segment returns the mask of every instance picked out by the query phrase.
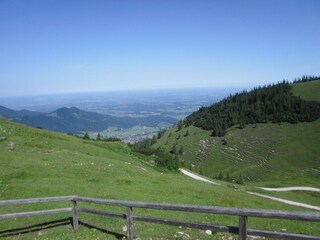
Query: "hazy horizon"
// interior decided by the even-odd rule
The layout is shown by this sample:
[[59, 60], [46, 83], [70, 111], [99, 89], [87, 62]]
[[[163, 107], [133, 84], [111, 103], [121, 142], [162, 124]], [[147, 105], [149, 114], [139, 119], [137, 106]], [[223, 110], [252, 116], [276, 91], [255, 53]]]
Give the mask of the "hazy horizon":
[[[126, 93], [144, 93], [151, 92], [149, 93], [160, 92], [173, 92], [177, 91], [181, 92], [185, 91], [186, 92], [192, 92], [205, 91], [205, 92], [213, 90], [229, 90], [227, 89], [234, 90], [238, 90], [240, 91], [245, 90], [249, 90], [255, 87], [258, 87], [258, 85], [247, 85], [245, 86], [241, 86], [219, 87], [196, 87], [174, 88], [160, 88], [138, 89], [120, 89], [106, 90], [86, 91], [62, 92], [40, 93], [34, 94], [22, 95], [18, 95], [0, 96], [0, 100], [2, 99], [17, 98], [40, 97], [47, 97], [61, 95], [70, 95], [68, 96], [75, 95], [98, 94], [116, 94], [121, 93], [119, 94]], [[272, 83], [268, 83], [266, 84], [270, 84]]]
[[24, 109], [43, 112], [49, 112], [57, 109], [61, 107], [77, 107], [83, 110], [94, 110], [97, 106], [101, 110], [106, 109], [111, 106], [118, 107], [120, 111], [122, 106], [129, 106], [136, 103], [149, 105], [155, 103], [165, 104], [167, 102], [188, 102], [192, 105], [191, 101], [203, 101], [205, 105], [211, 104], [231, 94], [248, 89], [240, 88], [192, 88], [188, 89], [164, 89], [142, 90], [130, 90], [110, 91], [88, 92], [69, 93], [47, 94], [27, 96], [22, 96], [0, 97], [0, 105], [15, 110], [20, 110]]

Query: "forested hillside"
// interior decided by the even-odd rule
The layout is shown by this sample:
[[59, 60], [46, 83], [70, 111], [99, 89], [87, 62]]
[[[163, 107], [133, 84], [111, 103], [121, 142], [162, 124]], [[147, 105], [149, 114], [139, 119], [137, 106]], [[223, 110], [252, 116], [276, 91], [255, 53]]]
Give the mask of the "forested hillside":
[[[320, 116], [320, 103], [315, 101], [308, 101], [304, 100], [298, 96], [293, 95], [292, 88], [292, 84], [286, 81], [279, 83], [261, 87], [257, 87], [248, 92], [244, 91], [228, 97], [218, 103], [208, 107], [202, 107], [196, 112], [187, 117], [184, 121], [184, 124], [188, 126], [193, 125], [201, 128], [205, 130], [212, 130], [212, 136], [224, 136], [228, 128], [238, 124], [241, 129], [248, 124], [252, 124], [272, 122], [274, 123], [287, 122], [291, 123], [306, 122], [311, 122], [317, 120]], [[320, 77], [304, 77], [294, 81], [296, 82], [319, 81]]]
[[[305, 78], [295, 81], [294, 85], [284, 82], [274, 85], [256, 88], [250, 92], [235, 94], [210, 107], [203, 108], [164, 133], [159, 134], [157, 142], [151, 147], [173, 154], [180, 164], [193, 171], [204, 175], [208, 177], [221, 179], [231, 182], [235, 182], [265, 186], [289, 186], [302, 185], [319, 187], [320, 159], [320, 150], [319, 146], [320, 136], [319, 102], [320, 80]], [[219, 136], [211, 136], [215, 133]]]

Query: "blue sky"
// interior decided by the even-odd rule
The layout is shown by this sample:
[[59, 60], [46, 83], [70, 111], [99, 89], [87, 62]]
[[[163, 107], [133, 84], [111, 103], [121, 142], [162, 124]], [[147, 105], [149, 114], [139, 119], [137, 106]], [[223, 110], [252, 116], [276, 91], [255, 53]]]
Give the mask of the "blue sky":
[[86, 1], [58, 0], [0, 0], [0, 96], [12, 96], [69, 92], [98, 91], [140, 89], [212, 87], [243, 87], [266, 84], [284, 79], [290, 80], [303, 75], [320, 75], [320, 1], [314, 0], [219, 1], [211, 0], [133, 0], [90, 0]]

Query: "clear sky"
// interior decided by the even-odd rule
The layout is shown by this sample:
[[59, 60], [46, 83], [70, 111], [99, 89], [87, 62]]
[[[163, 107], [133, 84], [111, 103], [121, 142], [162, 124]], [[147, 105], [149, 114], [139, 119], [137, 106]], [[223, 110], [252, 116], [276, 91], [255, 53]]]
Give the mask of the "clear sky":
[[291, 80], [302, 75], [320, 75], [320, 0], [254, 0], [250, 1], [204, 0], [73, 0], [0, 0], [0, 97], [66, 92], [168, 88], [251, 86], [275, 82], [285, 79]]

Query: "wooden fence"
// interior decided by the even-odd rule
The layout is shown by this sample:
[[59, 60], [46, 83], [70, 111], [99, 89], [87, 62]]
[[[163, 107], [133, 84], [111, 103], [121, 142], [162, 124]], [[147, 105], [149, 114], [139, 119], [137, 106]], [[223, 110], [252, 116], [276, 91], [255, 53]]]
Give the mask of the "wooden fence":
[[[2, 214], [0, 216], [0, 220], [21, 217], [27, 217], [68, 212], [72, 213], [72, 222], [73, 230], [76, 231], [79, 227], [78, 212], [100, 215], [111, 217], [126, 219], [127, 223], [127, 239], [134, 240], [134, 221], [139, 221], [177, 226], [206, 230], [211, 230], [214, 232], [225, 232], [237, 234], [241, 240], [247, 239], [247, 235], [259, 236], [268, 238], [287, 239], [295, 240], [296, 239], [316, 239], [320, 240], [320, 236], [314, 236], [310, 235], [268, 231], [264, 230], [248, 229], [247, 226], [248, 217], [295, 220], [320, 222], [320, 212], [307, 212], [287, 211], [235, 208], [206, 206], [184, 205], [163, 204], [143, 202], [127, 201], [102, 199], [73, 196], [67, 196], [63, 197], [56, 197], [10, 200], [6, 200], [0, 201], [0, 206], [5, 206], [9, 205], [38, 203], [62, 201], [72, 201], [72, 207], [38, 211]], [[239, 216], [239, 226], [225, 226], [174, 220], [137, 216], [133, 214], [133, 208], [140, 208], [188, 212], [214, 214]], [[78, 203], [82, 202], [126, 207], [126, 213], [117, 213], [78, 207]]]

